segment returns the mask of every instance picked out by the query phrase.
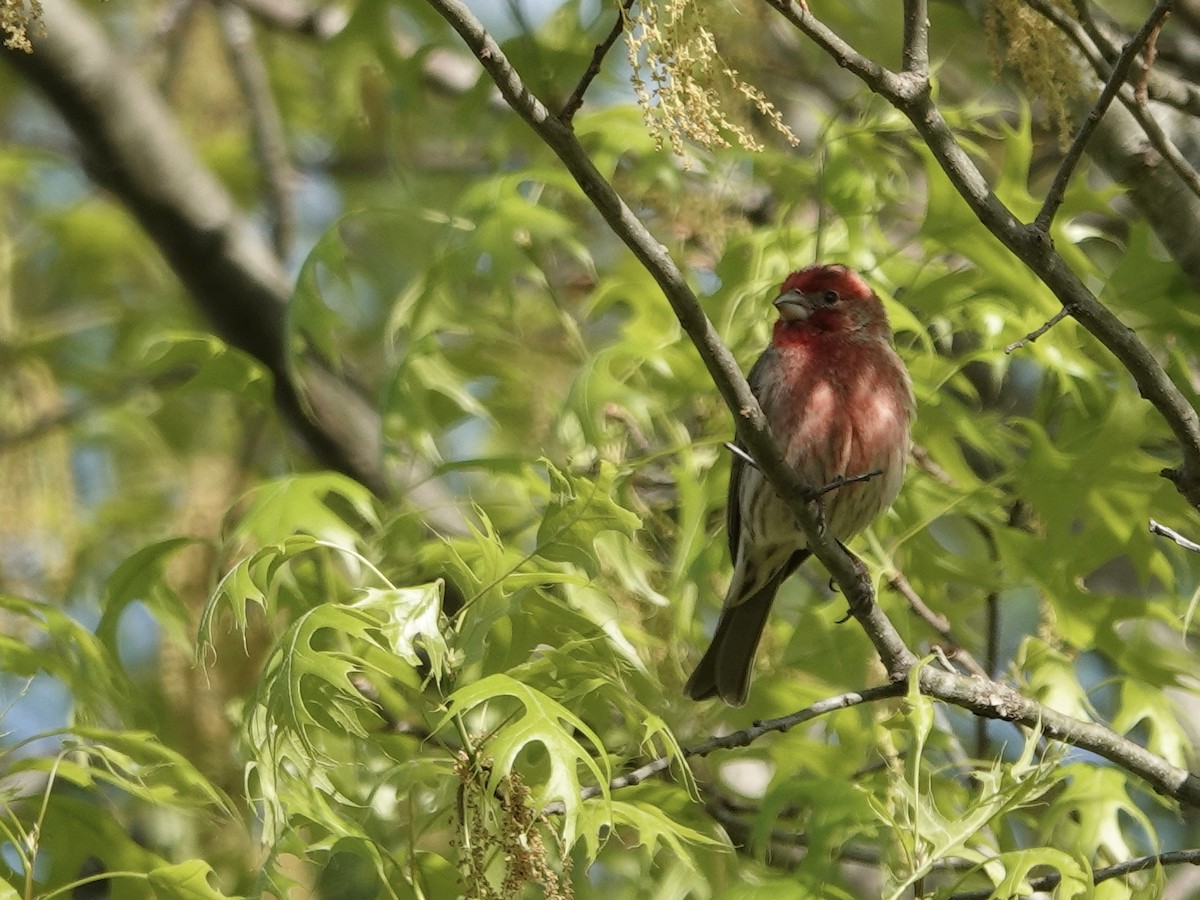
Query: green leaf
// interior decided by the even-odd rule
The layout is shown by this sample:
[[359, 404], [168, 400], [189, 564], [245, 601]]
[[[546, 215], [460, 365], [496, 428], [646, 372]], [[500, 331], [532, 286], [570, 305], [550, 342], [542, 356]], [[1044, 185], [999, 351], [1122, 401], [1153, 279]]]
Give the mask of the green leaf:
[[[568, 847], [574, 844], [581, 802], [580, 766], [587, 770], [607, 803], [611, 774], [602, 741], [583, 720], [547, 695], [504, 674], [495, 674], [457, 691], [448, 698], [448, 712], [435, 729], [440, 732], [453, 719], [481, 705], [496, 703], [500, 708], [511, 707], [504, 699], [515, 700], [519, 708], [510, 716], [501, 718], [490, 738], [478, 750], [493, 761], [487, 789], [494, 792], [503, 777], [512, 770], [523, 751], [534, 745], [542, 745], [548, 757], [549, 772], [535, 800], [541, 807], [558, 800], [564, 807], [564, 842]], [[574, 734], [581, 734], [595, 748], [589, 752]]]
[[[427, 662], [435, 678], [439, 680], [445, 675], [449, 650], [443, 633], [447, 625], [442, 614], [443, 582], [439, 580], [430, 584], [407, 588], [365, 589], [363, 599], [353, 605], [378, 611], [384, 618], [385, 623], [380, 629], [391, 650], [414, 667]], [[424, 652], [426, 657], [423, 661], [418, 649]]]
[[599, 837], [609, 825], [620, 830], [622, 847], [641, 846], [652, 852], [662, 849], [681, 859], [690, 859], [692, 852], [688, 845], [703, 848], [705, 852], [719, 851], [730, 852], [730, 847], [724, 842], [681, 823], [670, 816], [666, 810], [651, 799], [638, 801], [616, 800], [602, 802], [595, 800], [586, 801], [581, 809], [580, 822], [582, 832], [587, 845], [587, 858], [594, 861], [600, 849]]
[[178, 333], [159, 333], [144, 350], [142, 365], [152, 377], [158, 378], [165, 388], [171, 386], [174, 390], [205, 391], [218, 391], [250, 399], [260, 406], [268, 407], [272, 404], [271, 377], [262, 363], [245, 352], [229, 346], [217, 337], [206, 334]]
[[[326, 602], [305, 612], [287, 629], [273, 649], [262, 684], [260, 700], [268, 717], [269, 729], [282, 729], [298, 736], [305, 751], [311, 756], [320, 755], [313, 738], [314, 732], [331, 732], [363, 738], [368, 734], [361, 717], [365, 713], [377, 718], [377, 714], [351, 677], [363, 668], [362, 660], [342, 645], [343, 640], [358, 640], [370, 645], [380, 623], [370, 611]], [[323, 631], [340, 639], [331, 645], [323, 643]], [[274, 739], [268, 730], [261, 736], [268, 741]]]
[[153, 869], [148, 874], [148, 881], [155, 895], [163, 900], [222, 900], [229, 896], [216, 889], [209, 880], [210, 876], [215, 880], [216, 874], [208, 863], [201, 860], [191, 860], [185, 862]]
[[198, 542], [196, 538], [180, 537], [153, 543], [140, 549], [123, 561], [106, 582], [102, 602], [103, 613], [95, 634], [114, 654], [117, 649], [117, 628], [121, 615], [130, 603], [141, 600], [154, 615], [157, 621], [169, 627], [172, 635], [182, 642], [189, 641], [188, 631], [192, 628], [191, 614], [183, 606], [177, 595], [163, 581], [163, 570], [171, 558], [182, 549]]
[[1091, 872], [1077, 859], [1068, 853], [1051, 847], [1038, 847], [1001, 853], [978, 868], [990, 873], [997, 873], [998, 877], [993, 878], [994, 890], [990, 896], [996, 900], [1028, 895], [1032, 893], [1029, 882], [1033, 869], [1049, 867], [1057, 871], [1061, 877], [1061, 881], [1054, 891], [1056, 897], [1068, 898], [1082, 895], [1089, 896], [1093, 887]]
[[117, 710], [128, 710], [133, 690], [115, 654], [84, 625], [52, 605], [0, 594], [0, 612], [7, 620], [6, 627], [14, 634], [23, 635], [20, 641], [0, 633], [0, 657], [5, 675], [27, 678], [43, 672], [60, 681], [70, 692], [78, 721], [87, 722], [110, 719]]
[[250, 502], [233, 533], [234, 539], [251, 540], [259, 544], [274, 543], [298, 534], [307, 534], [342, 546], [351, 547], [359, 543], [362, 526], [378, 527], [379, 522], [372, 491], [348, 477], [332, 471], [288, 476], [262, 482], [250, 493]]
[[617, 470], [609, 463], [601, 461], [599, 473], [595, 480], [559, 470], [548, 460], [543, 459], [550, 481], [552, 496], [537, 533], [537, 553], [547, 560], [574, 563], [594, 577], [600, 573], [594, 545], [599, 534], [612, 530], [632, 537], [640, 525], [640, 517], [616, 503]]
[[182, 754], [162, 744], [156, 736], [147, 732], [77, 726], [60, 733], [67, 738], [61, 758], [27, 757], [11, 763], [10, 771], [54, 772], [56, 777], [81, 787], [103, 784], [115, 787], [154, 806], [197, 809], [213, 807], [232, 819], [237, 815], [229, 798], [217, 788]]
[[285, 540], [278, 544], [266, 547], [241, 560], [221, 579], [202, 610], [198, 630], [196, 656], [199, 661], [213, 646], [213, 632], [217, 614], [223, 606], [227, 606], [233, 615], [236, 628], [244, 635], [248, 624], [247, 604], [252, 602], [269, 611], [276, 587], [275, 576], [280, 566], [289, 560], [322, 545], [314, 537], [300, 535]]

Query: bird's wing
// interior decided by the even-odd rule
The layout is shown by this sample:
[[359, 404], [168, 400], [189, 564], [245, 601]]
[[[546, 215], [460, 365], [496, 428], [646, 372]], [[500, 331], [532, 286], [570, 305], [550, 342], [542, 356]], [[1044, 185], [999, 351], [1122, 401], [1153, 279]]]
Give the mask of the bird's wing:
[[[727, 533], [731, 559], [736, 566], [740, 538], [741, 520], [740, 499], [740, 488], [747, 463], [742, 456], [735, 452], [732, 459], [727, 497], [726, 515]], [[739, 441], [735, 441], [735, 446], [744, 449]]]
[[[736, 566], [738, 555], [738, 547], [740, 539], [741, 521], [740, 499], [741, 487], [749, 456], [740, 439], [735, 438], [734, 444], [742, 453], [733, 453], [727, 497], [726, 515], [727, 533], [731, 559]], [[751, 369], [747, 376], [747, 380], [756, 398], [762, 405], [763, 372], [771, 367], [775, 351], [768, 347]]]

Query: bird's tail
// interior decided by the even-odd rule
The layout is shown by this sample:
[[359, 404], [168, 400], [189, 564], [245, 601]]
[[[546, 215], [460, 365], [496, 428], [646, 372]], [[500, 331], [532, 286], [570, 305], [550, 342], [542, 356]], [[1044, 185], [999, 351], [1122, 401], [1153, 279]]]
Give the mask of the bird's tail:
[[731, 605], [727, 600], [710, 645], [685, 686], [685, 694], [695, 700], [703, 700], [716, 695], [729, 705], [741, 707], [746, 702], [754, 659], [768, 615], [779, 587], [808, 555], [808, 551], [798, 551], [789, 559], [788, 563], [760, 589], [742, 602]]

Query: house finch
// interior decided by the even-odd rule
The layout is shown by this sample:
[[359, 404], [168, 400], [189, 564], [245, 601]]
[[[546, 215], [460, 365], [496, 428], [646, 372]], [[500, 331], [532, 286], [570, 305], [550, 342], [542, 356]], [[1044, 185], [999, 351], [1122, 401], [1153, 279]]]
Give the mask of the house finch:
[[[833, 488], [821, 496], [824, 526], [840, 541], [849, 539], [889, 506], [901, 487], [909, 445], [909, 430], [914, 404], [909, 374], [893, 348], [890, 328], [882, 302], [858, 274], [844, 266], [815, 264], [788, 275], [774, 304], [779, 312], [770, 344], [747, 377], [786, 461], [815, 492], [838, 483], [839, 479], [878, 473], [873, 477]], [[754, 656], [774, 597], [781, 584], [811, 554], [793, 514], [742, 450], [733, 458], [727, 504], [727, 530], [734, 570], [713, 640], [684, 691], [696, 701], [716, 694], [733, 706], [746, 701]]]

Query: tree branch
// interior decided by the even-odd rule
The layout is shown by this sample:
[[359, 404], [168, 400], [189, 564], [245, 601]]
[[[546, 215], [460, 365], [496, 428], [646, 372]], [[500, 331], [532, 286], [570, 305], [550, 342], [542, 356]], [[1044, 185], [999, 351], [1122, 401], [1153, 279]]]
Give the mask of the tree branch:
[[1008, 686], [992, 680], [949, 673], [931, 666], [923, 666], [918, 676], [921, 692], [987, 718], [993, 718], [1033, 727], [1040, 725], [1045, 737], [1091, 751], [1143, 779], [1157, 791], [1187, 805], [1200, 806], [1200, 778], [1182, 769], [1100, 724], [1077, 720], [1022, 695]]
[[1153, 519], [1149, 520], [1149, 530], [1153, 535], [1164, 536], [1170, 539], [1179, 546], [1194, 552], [1200, 552], [1200, 544], [1189, 539], [1173, 529], [1160, 523]]
[[[1200, 865], [1200, 850], [1190, 849], [1140, 857], [1093, 871], [1093, 884], [1097, 885], [1105, 881], [1161, 866], [1184, 864]], [[1029, 879], [1029, 889], [1034, 892], [1052, 891], [1062, 880], [1061, 874], [1055, 874]], [[985, 900], [995, 895], [994, 889], [985, 889], [953, 893], [948, 900]]]
[[266, 187], [265, 200], [271, 221], [273, 249], [277, 259], [287, 260], [296, 229], [296, 211], [292, 196], [295, 175], [288, 151], [284, 125], [272, 92], [267, 71], [254, 40], [253, 23], [248, 13], [236, 4], [222, 0], [217, 3], [216, 10], [235, 74], [249, 111], [254, 145]]
[[955, 637], [946, 617], [935, 612], [925, 603], [902, 572], [895, 570], [885, 578], [888, 586], [906, 600], [913, 613], [941, 636], [950, 648], [950, 658], [960, 660], [964, 667], [974, 675], [989, 677], [989, 673], [983, 668]]
[[[748, 728], [711, 739], [690, 747], [683, 748], [680, 756], [662, 756], [608, 782], [608, 790], [615, 790], [637, 785], [666, 770], [679, 758], [703, 757], [718, 750], [745, 747], [764, 735], [775, 732], [784, 732], [798, 725], [831, 712], [870, 702], [902, 696], [908, 688], [903, 681], [842, 694], [823, 700], [783, 717], [756, 722]], [[557, 815], [565, 812], [565, 806], [557, 800], [543, 809], [544, 815]], [[588, 786], [581, 791], [581, 799], [590, 799], [604, 793], [600, 786]]]
[[625, 19], [635, 0], [622, 0], [616, 19], [606, 38], [596, 46], [588, 66], [577, 85], [559, 113], [559, 119], [565, 124], [569, 125], [582, 105], [584, 96], [594, 79], [599, 75], [604, 58], [623, 32]]
[[1139, 30], [1123, 49], [1094, 105], [1081, 125], [1072, 143], [1059, 166], [1043, 204], [1034, 221], [1034, 227], [1047, 232], [1065, 196], [1065, 190], [1091, 136], [1111, 103], [1127, 80], [1134, 60], [1168, 14], [1173, 0], [1159, 0]]
[[1005, 346], [1004, 353], [1010, 354], [1030, 343], [1034, 343], [1068, 315], [1067, 307], [1063, 307], [1053, 316], [1049, 320], [1020, 339]]
[[285, 309], [292, 287], [281, 266], [217, 179], [199, 162], [177, 128], [162, 100], [114, 48], [96, 23], [71, 0], [45, 0], [44, 9], [45, 34], [37, 37], [33, 54], [0, 50], [0, 56], [44, 92], [79, 141], [85, 167], [95, 181], [112, 192], [134, 214], [223, 339], [258, 358], [274, 375], [276, 403], [322, 464], [352, 476], [381, 495], [391, 492], [383, 471], [378, 416], [351, 388], [319, 362], [306, 367], [302, 389], [293, 381], [285, 351]]
[[[1118, 95], [1127, 114], [1114, 109], [1101, 121], [1088, 151], [1114, 180], [1124, 185], [1163, 243], [1196, 287], [1200, 290], [1200, 243], [1191, 238], [1200, 223], [1200, 176], [1146, 108], [1137, 102], [1131, 89], [1124, 85]], [[1076, 46], [1100, 79], [1107, 79], [1109, 58], [1117, 56], [1116, 50], [1088, 18], [1081, 16], [1082, 26], [1046, 0], [1024, 0], [1028, 5], [1060, 29]], [[1153, 152], [1134, 133], [1130, 117], [1145, 136]], [[1160, 164], [1163, 159], [1169, 164], [1165, 167]]]
[[902, 48], [902, 71], [927, 79], [929, 73], [928, 33], [929, 29], [928, 8], [927, 0], [904, 0], [904, 31]]

